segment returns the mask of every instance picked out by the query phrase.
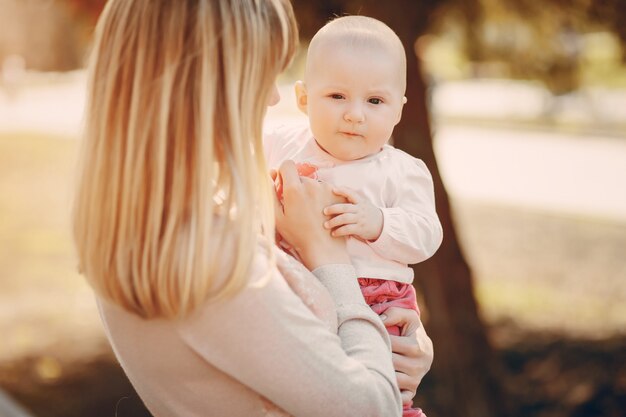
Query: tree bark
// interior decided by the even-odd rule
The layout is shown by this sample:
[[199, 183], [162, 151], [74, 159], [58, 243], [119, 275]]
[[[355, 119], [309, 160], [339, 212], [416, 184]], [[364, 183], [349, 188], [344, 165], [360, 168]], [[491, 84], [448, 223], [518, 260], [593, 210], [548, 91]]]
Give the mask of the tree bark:
[[423, 160], [430, 169], [434, 180], [437, 210], [444, 232], [444, 240], [438, 252], [430, 259], [414, 266], [416, 287], [423, 292], [428, 314], [427, 331], [433, 340], [435, 348], [435, 361], [431, 372], [435, 383], [434, 398], [430, 398], [441, 416], [452, 417], [498, 417], [506, 415], [503, 409], [504, 401], [498, 383], [498, 365], [486, 335], [474, 294], [472, 276], [459, 245], [447, 192], [441, 178], [434, 152], [428, 106], [427, 87], [424, 82], [419, 59], [414, 52], [414, 36], [403, 36], [403, 42], [407, 51], [408, 78], [407, 83], [407, 98], [402, 121], [394, 131], [395, 146]]

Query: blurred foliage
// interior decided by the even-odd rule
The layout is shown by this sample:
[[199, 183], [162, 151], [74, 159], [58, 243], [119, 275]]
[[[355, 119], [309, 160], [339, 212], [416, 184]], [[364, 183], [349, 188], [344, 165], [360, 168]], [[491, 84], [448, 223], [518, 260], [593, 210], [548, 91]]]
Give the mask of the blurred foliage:
[[[365, 13], [376, 9], [390, 18], [392, 27], [409, 22], [411, 30], [417, 37], [432, 34], [437, 36], [427, 38], [431, 46], [444, 47], [443, 51], [434, 52], [447, 60], [439, 66], [444, 77], [475, 76], [541, 80], [555, 95], [575, 90], [582, 84], [597, 83], [609, 86], [626, 86], [626, 78], [624, 46], [626, 42], [626, 0], [547, 0], [540, 2], [533, 0], [435, 0], [416, 2], [397, 0], [382, 3], [374, 0], [293, 0], [303, 38], [310, 38], [323, 22], [334, 15]], [[17, 54], [26, 57], [27, 68], [43, 70], [66, 70], [82, 66], [93, 28], [107, 0], [0, 0], [0, 62], [8, 55]], [[444, 68], [447, 63], [453, 64], [452, 68]]]
[[[426, 44], [443, 37], [445, 41], [436, 45], [447, 48], [437, 54], [448, 60], [457, 76], [495, 77], [540, 80], [555, 94], [563, 94], [575, 90], [583, 83], [609, 81], [609, 85], [620, 86], [626, 81], [624, 46], [626, 42], [626, 0], [547, 0], [539, 2], [535, 0], [434, 0], [423, 2], [408, 3], [398, 0], [382, 3], [371, 0], [323, 0], [315, 2], [293, 0], [304, 38], [310, 38], [322, 22], [334, 15], [366, 13], [376, 9], [379, 16], [389, 15], [388, 23], [396, 30], [408, 19], [417, 38], [430, 34], [417, 47], [419, 53], [425, 51]], [[593, 56], [598, 47], [611, 53], [601, 63]], [[609, 34], [601, 38], [593, 37], [595, 33]], [[449, 73], [449, 69], [443, 67], [443, 74]]]
[[[473, 62], [473, 75], [542, 80], [554, 94], [567, 93], [576, 89], [585, 81], [594, 80], [588, 76], [595, 72], [596, 61], [589, 59], [588, 50], [599, 48], [606, 50], [613, 47], [611, 58], [613, 73], [618, 74], [624, 62], [623, 48], [626, 43], [626, 34], [622, 22], [626, 12], [626, 1], [558, 0], [538, 2], [530, 0], [478, 0], [474, 2], [464, 2], [461, 9], [458, 1], [449, 2], [443, 7], [448, 11], [441, 14], [442, 18], [434, 22], [433, 29], [452, 35], [469, 61]], [[590, 34], [598, 32], [610, 34], [601, 39], [607, 43], [588, 45]]]
[[82, 66], [82, 51], [75, 25], [67, 9], [59, 2], [48, 0], [0, 0], [0, 66], [3, 66], [7, 58], [19, 57], [24, 63], [26, 68], [43, 71], [67, 71]]
[[67, 71], [82, 67], [85, 61], [86, 51], [91, 41], [96, 20], [105, 3], [103, 0], [0, 0], [0, 70], [6, 58], [21, 57], [27, 69], [42, 71]]

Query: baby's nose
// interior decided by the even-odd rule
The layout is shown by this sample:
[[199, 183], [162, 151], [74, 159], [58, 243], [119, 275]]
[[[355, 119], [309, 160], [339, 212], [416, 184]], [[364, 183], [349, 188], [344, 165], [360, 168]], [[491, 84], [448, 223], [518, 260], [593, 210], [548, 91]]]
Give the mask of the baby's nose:
[[344, 115], [344, 119], [348, 122], [353, 123], [362, 123], [364, 120], [364, 113], [361, 105], [356, 104], [351, 106], [347, 109], [347, 110]]

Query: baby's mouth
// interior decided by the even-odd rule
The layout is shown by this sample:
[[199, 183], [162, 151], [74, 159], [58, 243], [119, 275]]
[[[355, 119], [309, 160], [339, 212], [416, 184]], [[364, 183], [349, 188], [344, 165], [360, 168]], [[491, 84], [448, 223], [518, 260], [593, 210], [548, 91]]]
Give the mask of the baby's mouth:
[[340, 131], [339, 133], [346, 136], [353, 137], [360, 137], [363, 135], [354, 132], [344, 131]]

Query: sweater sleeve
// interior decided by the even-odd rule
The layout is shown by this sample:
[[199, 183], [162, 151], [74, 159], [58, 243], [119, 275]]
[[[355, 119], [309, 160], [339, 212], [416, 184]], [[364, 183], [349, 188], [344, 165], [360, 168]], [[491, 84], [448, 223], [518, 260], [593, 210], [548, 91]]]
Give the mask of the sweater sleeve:
[[406, 264], [413, 264], [424, 261], [432, 256], [440, 246], [443, 236], [442, 227], [437, 215], [435, 207], [434, 187], [431, 175], [423, 161], [403, 154], [398, 164], [394, 164], [394, 175], [397, 177], [393, 183], [398, 185], [390, 207], [381, 208], [383, 215], [383, 229], [378, 239], [368, 244], [380, 256]]
[[380, 319], [364, 302], [357, 283], [354, 269], [349, 265], [331, 265], [316, 269], [315, 274], [330, 293], [336, 305], [339, 325], [337, 334], [329, 330], [303, 303], [291, 290], [277, 269], [271, 268], [266, 260], [260, 262], [256, 261], [252, 271], [261, 276], [270, 269], [271, 277], [262, 285], [251, 285], [229, 300], [209, 304], [178, 330], [182, 338], [195, 352], [213, 365], [294, 416], [401, 416], [401, 401], [391, 360], [389, 339]]

